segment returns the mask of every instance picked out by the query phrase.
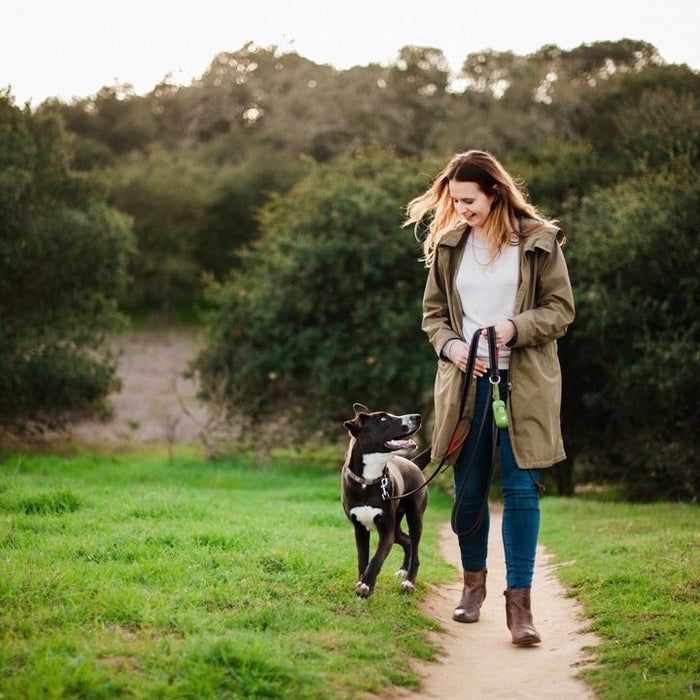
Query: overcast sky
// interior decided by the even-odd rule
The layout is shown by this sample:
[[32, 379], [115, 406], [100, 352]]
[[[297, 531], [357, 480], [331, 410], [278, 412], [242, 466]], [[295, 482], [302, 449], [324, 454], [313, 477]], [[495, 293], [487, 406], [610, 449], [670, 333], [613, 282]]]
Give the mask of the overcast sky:
[[138, 94], [148, 92], [169, 73], [182, 85], [202, 75], [217, 52], [238, 50], [248, 40], [264, 47], [275, 45], [320, 63], [330, 63], [339, 68], [393, 61], [401, 47], [409, 44], [441, 48], [455, 72], [468, 54], [487, 48], [526, 55], [549, 43], [568, 50], [583, 43], [628, 38], [651, 42], [668, 63], [684, 63], [700, 71], [700, 0], [466, 0], [200, 0], [3, 0], [0, 39], [0, 88], [10, 87], [18, 104], [30, 100], [35, 106], [50, 95], [66, 99], [90, 96], [106, 85], [131, 82]]

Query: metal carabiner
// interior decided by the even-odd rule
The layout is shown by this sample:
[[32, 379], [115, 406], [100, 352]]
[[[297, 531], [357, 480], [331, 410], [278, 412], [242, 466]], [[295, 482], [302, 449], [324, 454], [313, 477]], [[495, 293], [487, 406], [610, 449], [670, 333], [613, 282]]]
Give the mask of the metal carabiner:
[[381, 480], [380, 484], [381, 490], [382, 500], [389, 500], [391, 497], [391, 482], [388, 477], [384, 476]]

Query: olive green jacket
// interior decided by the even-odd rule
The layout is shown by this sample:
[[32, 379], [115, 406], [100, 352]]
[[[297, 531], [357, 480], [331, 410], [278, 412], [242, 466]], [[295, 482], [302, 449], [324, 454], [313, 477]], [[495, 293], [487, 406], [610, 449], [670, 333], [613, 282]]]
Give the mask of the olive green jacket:
[[[509, 389], [508, 401], [509, 431], [517, 465], [524, 469], [548, 467], [566, 458], [560, 427], [561, 378], [556, 339], [564, 335], [574, 316], [574, 302], [566, 263], [561, 249], [562, 231], [549, 223], [543, 226], [531, 219], [522, 219], [521, 232], [530, 234], [521, 239], [519, 281], [512, 318], [517, 328], [517, 340], [512, 344], [508, 379]], [[431, 460], [436, 462], [442, 461], [457, 421], [464, 375], [455, 365], [440, 355], [446, 341], [462, 337], [462, 307], [455, 280], [470, 228], [464, 224], [445, 234], [437, 249], [435, 259], [429, 271], [424, 294], [422, 327], [439, 357], [434, 389], [435, 426], [433, 430]], [[471, 381], [465, 409], [465, 416], [473, 416], [476, 382]], [[449, 464], [455, 464], [457, 453], [445, 460]]]

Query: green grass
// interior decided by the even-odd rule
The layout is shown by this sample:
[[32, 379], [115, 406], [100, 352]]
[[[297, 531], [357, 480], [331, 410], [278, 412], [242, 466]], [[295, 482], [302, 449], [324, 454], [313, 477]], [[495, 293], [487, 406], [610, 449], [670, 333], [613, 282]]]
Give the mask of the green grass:
[[627, 700], [700, 697], [700, 510], [697, 505], [661, 503], [643, 505], [581, 499], [543, 499], [542, 541], [563, 565], [558, 571], [559, 578], [580, 601], [592, 621], [591, 628], [602, 640], [597, 652], [598, 664], [582, 674], [601, 698]]
[[[375, 595], [366, 601], [355, 598], [356, 569], [353, 533], [339, 503], [339, 473], [282, 464], [262, 469], [243, 459], [213, 464], [186, 457], [169, 462], [152, 456], [67, 458], [11, 455], [0, 466], [0, 698], [210, 698], [354, 698], [396, 685], [416, 688], [418, 680], [409, 667], [411, 658], [433, 659], [436, 652], [428, 641], [428, 632], [437, 626], [418, 613], [417, 598], [401, 594], [393, 573], [401, 563], [397, 546], [382, 572]], [[417, 595], [426, 594], [428, 581], [444, 580], [453, 574], [434, 554], [439, 522], [448, 516], [449, 499], [439, 492], [431, 495]]]
[[[380, 576], [375, 595], [366, 601], [355, 598], [355, 542], [339, 502], [339, 478], [333, 455], [303, 458], [291, 453], [278, 456], [263, 468], [244, 458], [208, 464], [191, 455], [180, 455], [172, 463], [158, 455], [56, 457], [14, 454], [0, 459], [0, 698], [358, 698], [396, 686], [419, 686], [409, 664], [413, 658], [434, 659], [437, 652], [427, 639], [436, 624], [419, 615], [417, 602], [431, 583], [453, 578], [453, 570], [435, 556], [438, 525], [449, 517], [449, 497], [433, 491], [427, 516], [417, 597], [401, 594], [392, 573], [400, 564], [397, 547]], [[700, 695], [700, 514], [697, 505], [669, 504], [636, 505], [582, 499], [543, 499], [542, 540], [561, 564], [558, 576], [583, 605], [600, 640], [597, 664], [582, 673], [601, 699], [694, 698]]]

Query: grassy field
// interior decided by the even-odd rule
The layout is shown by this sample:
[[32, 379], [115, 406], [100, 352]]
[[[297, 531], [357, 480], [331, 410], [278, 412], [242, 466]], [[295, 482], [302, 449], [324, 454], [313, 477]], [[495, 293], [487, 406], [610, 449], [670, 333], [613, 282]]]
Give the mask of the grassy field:
[[602, 640], [598, 653], [598, 666], [581, 674], [601, 698], [625, 700], [688, 698], [700, 696], [700, 508], [693, 504], [635, 504], [599, 501], [578, 497], [574, 499], [547, 498], [543, 500], [542, 541], [562, 565], [557, 574], [569, 591], [579, 599], [592, 622], [591, 628]]
[[[339, 474], [290, 466], [257, 468], [243, 459], [213, 464], [196, 459], [82, 458], [6, 456], [0, 470], [0, 698], [113, 698], [118, 696], [152, 698], [353, 698], [394, 685], [415, 686], [418, 682], [409, 665], [411, 657], [434, 658], [426, 633], [435, 626], [418, 613], [415, 598], [400, 593], [393, 572], [400, 567], [398, 547], [380, 577], [375, 595], [366, 602], [355, 597], [356, 568], [352, 530], [339, 505]], [[452, 570], [432, 554], [438, 527], [427, 526], [420, 580], [447, 578]], [[433, 499], [428, 518], [445, 518], [450, 502], [440, 492]], [[419, 579], [419, 594], [426, 589]]]
[[[0, 697], [13, 698], [210, 698], [359, 698], [397, 685], [415, 687], [418, 680], [410, 669], [411, 658], [432, 659], [436, 652], [426, 639], [434, 624], [419, 614], [415, 598], [401, 594], [392, 573], [400, 564], [398, 547], [380, 577], [376, 594], [367, 601], [354, 598], [356, 574], [353, 535], [340, 506], [337, 464], [321, 468], [284, 457], [261, 467], [244, 458], [208, 464], [194, 457], [165, 458], [149, 456], [63, 458], [4, 454], [0, 467]], [[584, 499], [544, 498], [542, 540], [561, 562], [559, 576], [582, 602], [601, 641], [598, 666], [583, 673], [601, 698], [680, 698], [700, 695], [700, 511], [696, 505], [633, 505]], [[425, 594], [427, 583], [453, 578], [453, 570], [434, 555], [439, 522], [449, 518], [450, 499], [441, 492], [431, 494], [417, 595]]]

